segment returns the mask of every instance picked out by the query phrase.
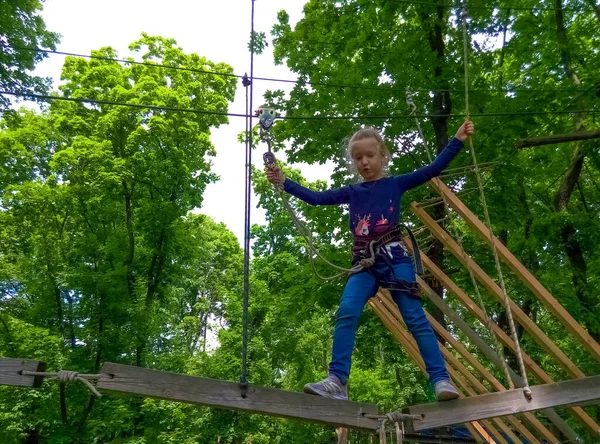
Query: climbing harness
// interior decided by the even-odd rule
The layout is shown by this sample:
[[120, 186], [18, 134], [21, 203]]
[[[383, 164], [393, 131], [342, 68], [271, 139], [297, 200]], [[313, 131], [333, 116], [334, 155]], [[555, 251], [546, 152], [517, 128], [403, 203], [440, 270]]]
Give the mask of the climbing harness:
[[368, 239], [354, 239], [354, 248], [362, 248], [355, 257], [354, 262], [375, 256], [380, 258], [387, 264], [389, 272], [386, 275], [385, 279], [381, 280], [380, 285], [386, 289], [406, 292], [411, 296], [419, 298], [421, 293], [418, 283], [404, 280], [397, 277], [393, 266], [390, 246], [399, 245], [408, 256], [408, 249], [406, 248], [403, 233], [407, 233], [406, 234], [411, 243], [412, 250], [414, 253], [412, 256], [416, 274], [420, 276], [423, 275], [423, 267], [420, 255], [420, 250], [416, 239], [411, 229], [404, 224], [398, 224], [396, 227], [382, 235]]

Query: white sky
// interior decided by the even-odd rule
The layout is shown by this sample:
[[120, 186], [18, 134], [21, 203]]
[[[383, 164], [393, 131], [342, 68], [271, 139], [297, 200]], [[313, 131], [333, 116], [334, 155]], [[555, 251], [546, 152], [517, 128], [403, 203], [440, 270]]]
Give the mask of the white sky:
[[[127, 45], [139, 38], [141, 32], [175, 39], [185, 52], [194, 52], [214, 62], [224, 62], [232, 65], [236, 74], [243, 74], [250, 71], [250, 54], [247, 48], [250, 35], [251, 0], [194, 1], [190, 0], [103, 0], [46, 0], [42, 15], [49, 30], [60, 33], [62, 37], [57, 49], [61, 51], [89, 55], [91, 50], [106, 46], [114, 47], [121, 57], [128, 55]], [[230, 117], [230, 123], [214, 131], [211, 138], [218, 154], [213, 161], [213, 170], [222, 179], [207, 187], [201, 212], [212, 217], [218, 222], [224, 222], [242, 244], [244, 233], [244, 179], [245, 147], [237, 142], [237, 135], [245, 129], [244, 118]], [[304, 0], [255, 0], [255, 30], [266, 33], [270, 44], [270, 31], [280, 8], [289, 12], [291, 24], [301, 19]], [[254, 77], [294, 79], [295, 75], [284, 66], [273, 65], [272, 48], [271, 43], [266, 51], [254, 59]], [[58, 84], [64, 56], [50, 55], [34, 72], [38, 75], [55, 78], [54, 86]], [[328, 179], [333, 170], [333, 165], [320, 166], [297, 165], [308, 180]], [[256, 81], [254, 85], [254, 108], [262, 104], [265, 89], [286, 89], [286, 84]], [[235, 100], [230, 106], [230, 112], [243, 114], [245, 110], [245, 93], [240, 81]], [[254, 195], [252, 207], [252, 223], [264, 223], [264, 212], [255, 208], [257, 199]], [[262, 154], [267, 148], [262, 143], [253, 154], [253, 165], [262, 166]]]

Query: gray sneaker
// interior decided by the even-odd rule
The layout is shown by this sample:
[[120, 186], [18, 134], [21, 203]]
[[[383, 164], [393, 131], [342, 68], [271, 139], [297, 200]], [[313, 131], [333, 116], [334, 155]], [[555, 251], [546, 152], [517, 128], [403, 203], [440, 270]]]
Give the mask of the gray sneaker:
[[438, 402], [447, 401], [455, 399], [459, 397], [458, 393], [451, 383], [447, 380], [438, 381], [434, 386], [436, 397]]
[[347, 384], [342, 384], [338, 377], [334, 375], [330, 375], [324, 380], [319, 382], [306, 384], [304, 387], [304, 393], [311, 394], [333, 399], [344, 400], [348, 400], [348, 391]]

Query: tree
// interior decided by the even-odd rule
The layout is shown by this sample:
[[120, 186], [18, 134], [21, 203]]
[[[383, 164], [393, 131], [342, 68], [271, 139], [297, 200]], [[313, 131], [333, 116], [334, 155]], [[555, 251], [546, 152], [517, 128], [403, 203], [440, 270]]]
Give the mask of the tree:
[[[226, 122], [224, 114], [236, 88], [234, 78], [204, 74], [207, 70], [231, 73], [229, 65], [213, 63], [198, 55], [183, 53], [174, 40], [144, 35], [130, 48], [149, 64], [127, 66], [105, 60], [66, 59], [60, 96], [155, 106], [151, 109], [111, 105], [85, 105], [73, 102], [54, 102], [43, 115], [22, 111], [4, 120], [0, 137], [1, 181], [2, 251], [0, 255], [0, 280], [2, 311], [66, 340], [72, 360], [64, 365], [83, 372], [97, 372], [105, 359], [140, 365], [157, 360], [163, 368], [179, 370], [199, 350], [197, 332], [203, 333], [208, 318], [218, 314], [224, 295], [219, 276], [208, 273], [204, 280], [197, 279], [205, 264], [234, 269], [237, 243], [220, 232], [225, 228], [186, 218], [191, 210], [200, 206], [206, 185], [217, 178], [210, 171], [210, 157], [215, 152], [208, 135], [211, 128]], [[85, 392], [68, 416], [72, 437], [98, 436], [109, 437], [119, 433], [139, 433], [140, 403], [115, 400], [114, 407], [126, 408], [131, 419], [118, 430], [96, 421], [93, 396], [84, 407]], [[200, 112], [180, 113], [158, 109], [162, 106], [195, 109]], [[152, 62], [193, 69], [188, 71], [152, 66]], [[107, 47], [96, 54], [115, 57], [115, 51]], [[203, 231], [214, 233], [213, 238], [192, 239]], [[40, 426], [35, 433], [47, 437], [48, 429]], [[213, 252], [217, 237], [222, 251]], [[202, 114], [201, 110], [217, 111], [217, 114]], [[186, 322], [197, 331], [194, 337]], [[185, 321], [193, 315], [198, 321]]]
[[[44, 0], [13, 0], [0, 3], [0, 90], [20, 94], [34, 93], [41, 94], [46, 94], [50, 86], [50, 80], [38, 77], [30, 74], [36, 65], [48, 55], [38, 49], [55, 50], [59, 39], [59, 34], [47, 30], [44, 22], [40, 14]], [[9, 97], [0, 95], [0, 109], [8, 107], [11, 103]]]

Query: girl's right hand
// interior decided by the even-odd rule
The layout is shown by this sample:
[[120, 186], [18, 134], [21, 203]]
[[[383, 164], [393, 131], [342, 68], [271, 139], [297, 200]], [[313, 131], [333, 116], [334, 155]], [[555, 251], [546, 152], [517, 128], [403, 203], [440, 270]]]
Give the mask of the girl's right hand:
[[270, 183], [275, 185], [279, 184], [283, 185], [285, 181], [285, 177], [280, 167], [274, 167], [272, 168], [268, 168], [266, 174], [267, 179]]

